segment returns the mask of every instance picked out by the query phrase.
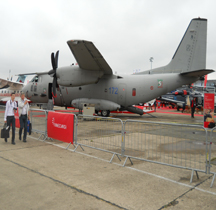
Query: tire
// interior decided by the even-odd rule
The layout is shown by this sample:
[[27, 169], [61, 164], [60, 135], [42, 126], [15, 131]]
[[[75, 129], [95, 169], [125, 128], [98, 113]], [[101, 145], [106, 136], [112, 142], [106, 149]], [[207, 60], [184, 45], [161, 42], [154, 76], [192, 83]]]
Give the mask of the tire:
[[106, 117], [108, 117], [110, 113], [110, 111], [108, 110], [102, 110], [101, 112], [101, 116]]

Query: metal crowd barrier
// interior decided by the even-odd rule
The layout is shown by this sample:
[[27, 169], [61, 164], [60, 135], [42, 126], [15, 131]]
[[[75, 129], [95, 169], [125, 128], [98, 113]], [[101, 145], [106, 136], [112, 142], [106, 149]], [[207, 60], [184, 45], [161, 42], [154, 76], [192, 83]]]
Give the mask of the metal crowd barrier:
[[216, 177], [216, 128], [215, 126], [212, 130], [211, 128], [209, 142], [210, 147], [209, 149], [209, 153], [207, 153], [209, 164], [211, 168], [211, 170], [210, 168], [212, 175], [213, 173], [213, 178], [211, 184], [211, 188], [213, 185], [214, 181]]
[[42, 135], [44, 136], [44, 138], [45, 138], [47, 134], [47, 118], [48, 112], [47, 110], [35, 109], [30, 109], [30, 119], [32, 126], [32, 132], [40, 133], [41, 135], [39, 138], [39, 140]]
[[1, 105], [0, 106], [0, 126], [3, 127], [4, 123], [4, 116], [5, 110], [5, 106]]
[[[30, 109], [30, 115], [32, 127], [32, 132], [38, 133], [41, 134], [39, 138], [37, 139], [39, 139], [43, 136], [44, 136], [43, 140], [45, 141], [48, 138], [47, 133], [47, 123], [48, 113], [51, 111], [53, 112], [54, 110], [49, 110], [34, 109]], [[77, 144], [77, 117], [78, 116], [74, 115], [74, 143]], [[59, 111], [65, 113], [64, 109], [63, 111], [59, 110], [55, 110], [56, 111]], [[72, 112], [68, 111], [70, 112], [65, 112], [71, 114]]]
[[108, 152], [113, 154], [112, 158], [110, 161], [111, 163], [115, 154], [120, 159], [119, 155], [123, 154], [122, 153], [123, 133], [123, 123], [121, 119], [113, 118], [108, 118], [97, 116], [88, 116], [78, 115], [78, 119], [77, 140], [77, 144], [83, 146], [89, 147], [95, 149]]
[[199, 171], [207, 173], [208, 166], [206, 158], [206, 154], [208, 150], [207, 137], [207, 132], [205, 128], [201, 126], [185, 125], [178, 124], [160, 123], [151, 122], [145, 121], [138, 121], [126, 120], [124, 128], [124, 150], [125, 150], [124, 154], [126, 157], [133, 158], [175, 167], [189, 169], [196, 171]]

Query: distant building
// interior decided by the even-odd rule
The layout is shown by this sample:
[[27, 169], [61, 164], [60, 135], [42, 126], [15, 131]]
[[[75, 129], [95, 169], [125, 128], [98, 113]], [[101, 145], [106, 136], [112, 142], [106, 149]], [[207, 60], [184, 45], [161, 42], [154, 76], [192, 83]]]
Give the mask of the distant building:
[[216, 80], [207, 80], [207, 85], [206, 83], [207, 86], [216, 87]]
[[[216, 80], [212, 80], [208, 79], [206, 85], [207, 86], [216, 87]], [[204, 80], [198, 80], [198, 81], [192, 84], [195, 86], [204, 86]]]

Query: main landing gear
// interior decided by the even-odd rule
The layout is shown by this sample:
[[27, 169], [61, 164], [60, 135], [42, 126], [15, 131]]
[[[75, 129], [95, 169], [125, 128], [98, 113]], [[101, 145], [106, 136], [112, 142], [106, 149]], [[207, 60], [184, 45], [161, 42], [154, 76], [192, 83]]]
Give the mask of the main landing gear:
[[101, 112], [101, 116], [106, 117], [108, 117], [110, 115], [110, 111], [108, 110], [102, 110]]

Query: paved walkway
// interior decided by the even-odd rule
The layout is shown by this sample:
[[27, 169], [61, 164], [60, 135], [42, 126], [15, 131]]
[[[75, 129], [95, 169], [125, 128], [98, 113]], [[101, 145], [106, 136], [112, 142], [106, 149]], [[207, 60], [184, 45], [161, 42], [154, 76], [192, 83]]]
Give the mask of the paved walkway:
[[[16, 146], [5, 142], [1, 138], [0, 145], [0, 209], [8, 210], [41, 209], [162, 209], [168, 206], [172, 209], [215, 209], [216, 205], [216, 184], [210, 189], [211, 177], [213, 175], [199, 174], [200, 178], [198, 181], [194, 175], [194, 183], [189, 183], [191, 171], [167, 167], [160, 165], [143, 162], [138, 162], [131, 168], [129, 162], [126, 167], [122, 167], [118, 159], [114, 158], [114, 164], [107, 163], [110, 158], [110, 154], [98, 152], [91, 150], [85, 149], [84, 154], [79, 153], [80, 149], [75, 153], [37, 140], [32, 136], [28, 136], [27, 143], [16, 140]], [[91, 157], [96, 155], [97, 158]]]

